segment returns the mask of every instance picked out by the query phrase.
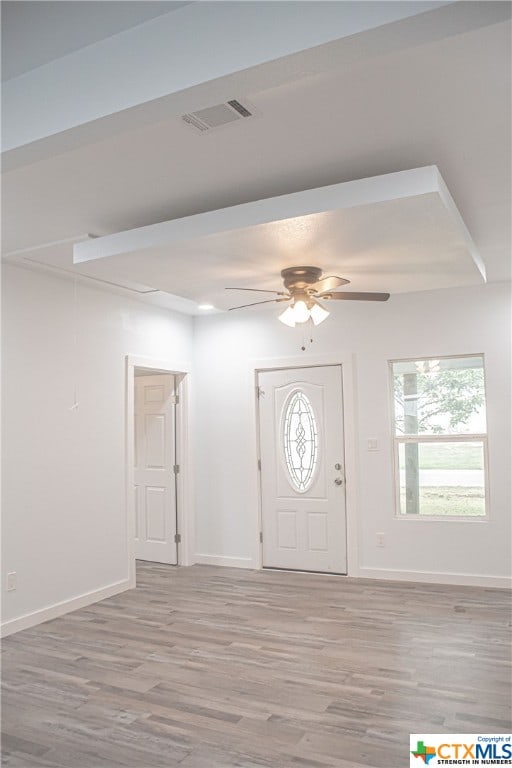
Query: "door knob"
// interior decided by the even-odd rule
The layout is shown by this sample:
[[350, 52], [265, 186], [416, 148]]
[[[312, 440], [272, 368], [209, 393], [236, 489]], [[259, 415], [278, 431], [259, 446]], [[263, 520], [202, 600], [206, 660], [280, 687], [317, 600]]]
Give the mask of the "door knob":
[[343, 482], [341, 478], [335, 478], [334, 483], [338, 486], [342, 485]]

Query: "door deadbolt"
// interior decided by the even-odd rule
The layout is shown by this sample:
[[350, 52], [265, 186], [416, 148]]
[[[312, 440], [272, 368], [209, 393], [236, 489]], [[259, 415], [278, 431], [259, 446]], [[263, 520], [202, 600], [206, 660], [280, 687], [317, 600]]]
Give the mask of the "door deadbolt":
[[340, 470], [342, 469], [342, 465], [340, 463], [336, 463], [334, 466], [334, 467], [336, 470]]

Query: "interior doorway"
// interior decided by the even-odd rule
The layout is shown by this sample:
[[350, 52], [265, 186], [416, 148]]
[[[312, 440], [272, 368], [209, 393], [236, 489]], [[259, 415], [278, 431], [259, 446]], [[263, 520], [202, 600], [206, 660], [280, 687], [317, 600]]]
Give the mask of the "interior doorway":
[[320, 366], [258, 371], [261, 504], [262, 567], [343, 574], [347, 574], [347, 550], [342, 370], [341, 365]]
[[126, 358], [126, 487], [127, 553], [130, 585], [136, 587], [136, 558], [171, 565], [191, 565], [194, 561], [194, 531], [189, 430], [189, 381], [191, 366], [188, 361], [151, 358], [128, 354]]
[[178, 452], [176, 423], [178, 400], [176, 375], [169, 373], [157, 373], [150, 369], [136, 367], [134, 371], [134, 485], [133, 489], [135, 506], [135, 539], [134, 546], [136, 559], [173, 565], [178, 564], [178, 545], [179, 539], [177, 506]]

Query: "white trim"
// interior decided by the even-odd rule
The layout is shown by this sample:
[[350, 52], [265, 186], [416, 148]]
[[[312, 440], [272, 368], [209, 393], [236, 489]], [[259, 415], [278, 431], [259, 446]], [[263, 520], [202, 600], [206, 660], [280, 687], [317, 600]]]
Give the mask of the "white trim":
[[[349, 352], [340, 352], [336, 354], [304, 356], [254, 359], [248, 362], [247, 377], [249, 384], [249, 404], [255, 437], [254, 446], [254, 467], [259, 476], [257, 461], [259, 454], [258, 439], [259, 431], [258, 408], [255, 388], [258, 372], [266, 370], [277, 370], [291, 368], [305, 368], [323, 366], [341, 366], [342, 381], [345, 464], [345, 491], [347, 538], [347, 576], [357, 576], [359, 565], [359, 527], [361, 523], [358, 513], [359, 502], [357, 468], [357, 435], [355, 427], [356, 401], [355, 401], [356, 389], [354, 385], [354, 356]], [[254, 552], [253, 559], [258, 569], [262, 568], [262, 549], [259, 539], [259, 533], [262, 529], [261, 506], [261, 484], [258, 476], [258, 502], [254, 517], [256, 523], [254, 531]]]
[[194, 524], [191, 474], [192, 470], [191, 447], [189, 437], [190, 406], [189, 375], [192, 367], [189, 362], [170, 359], [152, 358], [130, 354], [126, 356], [125, 413], [125, 431], [126, 439], [125, 448], [126, 466], [125, 470], [126, 480], [125, 490], [127, 529], [127, 553], [130, 585], [133, 589], [136, 584], [136, 570], [134, 541], [135, 537], [135, 507], [132, 489], [134, 484], [134, 368], [144, 368], [174, 374], [178, 379], [178, 392], [180, 399], [177, 422], [178, 448], [179, 454], [177, 458], [182, 470], [179, 477], [177, 501], [178, 513], [178, 528], [181, 535], [181, 543], [178, 549], [178, 565], [191, 565], [194, 561], [192, 546], [194, 539]]
[[472, 516], [464, 515], [440, 515], [414, 514], [400, 513], [393, 516], [393, 521], [402, 521], [414, 523], [423, 523], [428, 522], [432, 523], [443, 522], [456, 522], [461, 524], [466, 523], [473, 525], [487, 525], [489, 522], [489, 515]]
[[442, 434], [429, 434], [407, 435], [395, 435], [395, 440], [401, 443], [440, 443], [445, 442], [449, 443], [460, 442], [483, 442], [488, 435], [485, 433], [444, 433]]
[[135, 394], [134, 367], [130, 362], [130, 356], [126, 356], [125, 363], [125, 473], [126, 480], [125, 489], [126, 529], [126, 538], [129, 580], [131, 589], [136, 587], [135, 536], [136, 525], [135, 516], [135, 500], [133, 495], [135, 458], [134, 453], [134, 432]]
[[42, 609], [29, 613], [17, 618], [3, 622], [0, 628], [0, 637], [6, 637], [12, 634], [32, 627], [87, 606], [128, 590], [132, 588], [131, 579], [124, 579], [96, 590], [91, 591], [70, 599], [62, 601]]
[[191, 372], [191, 364], [186, 361], [179, 361], [172, 359], [150, 358], [150, 357], [128, 354], [125, 359], [130, 366], [151, 369], [156, 369], [159, 371], [177, 374], [187, 374]]
[[193, 565], [195, 561], [193, 549], [195, 538], [195, 528], [194, 523], [195, 519], [193, 503], [193, 472], [192, 447], [190, 438], [191, 430], [191, 383], [189, 374], [184, 372], [176, 377], [179, 379], [178, 390], [181, 405], [177, 410], [177, 454], [176, 461], [181, 466], [181, 471], [178, 477], [177, 495], [178, 511], [178, 528], [181, 535], [181, 544], [178, 550], [179, 557], [178, 565], [185, 566]]
[[195, 560], [196, 564], [210, 565], [249, 569], [258, 569], [258, 565], [253, 558], [238, 557], [218, 555], [208, 554], [195, 554]]
[[512, 589], [512, 577], [503, 576], [477, 575], [465, 573], [456, 573], [432, 571], [417, 571], [397, 570], [382, 568], [361, 567], [357, 576], [362, 578], [397, 581], [405, 581], [445, 585], [475, 586], [480, 587]]

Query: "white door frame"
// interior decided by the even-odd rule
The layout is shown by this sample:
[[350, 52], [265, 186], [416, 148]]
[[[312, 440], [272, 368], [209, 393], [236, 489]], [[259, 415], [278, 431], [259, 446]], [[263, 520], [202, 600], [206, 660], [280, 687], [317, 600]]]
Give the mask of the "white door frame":
[[177, 376], [177, 392], [180, 404], [176, 413], [177, 454], [176, 461], [180, 466], [180, 481], [178, 485], [176, 498], [178, 531], [182, 537], [178, 550], [178, 565], [193, 565], [194, 518], [192, 513], [191, 450], [189, 437], [190, 417], [190, 364], [182, 361], [151, 358], [128, 354], [125, 359], [126, 365], [125, 415], [126, 499], [127, 541], [128, 567], [130, 587], [134, 588], [136, 579], [135, 546], [135, 501], [133, 493], [134, 481], [134, 412], [135, 368], [143, 368], [153, 370], [157, 373], [169, 373]]
[[256, 457], [254, 464], [257, 475], [258, 498], [254, 553], [254, 561], [258, 569], [263, 569], [263, 560], [262, 545], [259, 539], [259, 533], [262, 529], [262, 505], [260, 475], [257, 462], [260, 457], [259, 434], [259, 410], [257, 394], [258, 372], [267, 371], [337, 365], [341, 366], [343, 397], [343, 414], [345, 449], [345, 484], [347, 543], [347, 576], [359, 576], [359, 552], [358, 547], [359, 533], [357, 459], [356, 431], [355, 426], [355, 409], [354, 362], [352, 353], [340, 353], [335, 355], [318, 355], [284, 358], [269, 358], [252, 360], [249, 364], [249, 376], [252, 380], [253, 392], [252, 402]]

